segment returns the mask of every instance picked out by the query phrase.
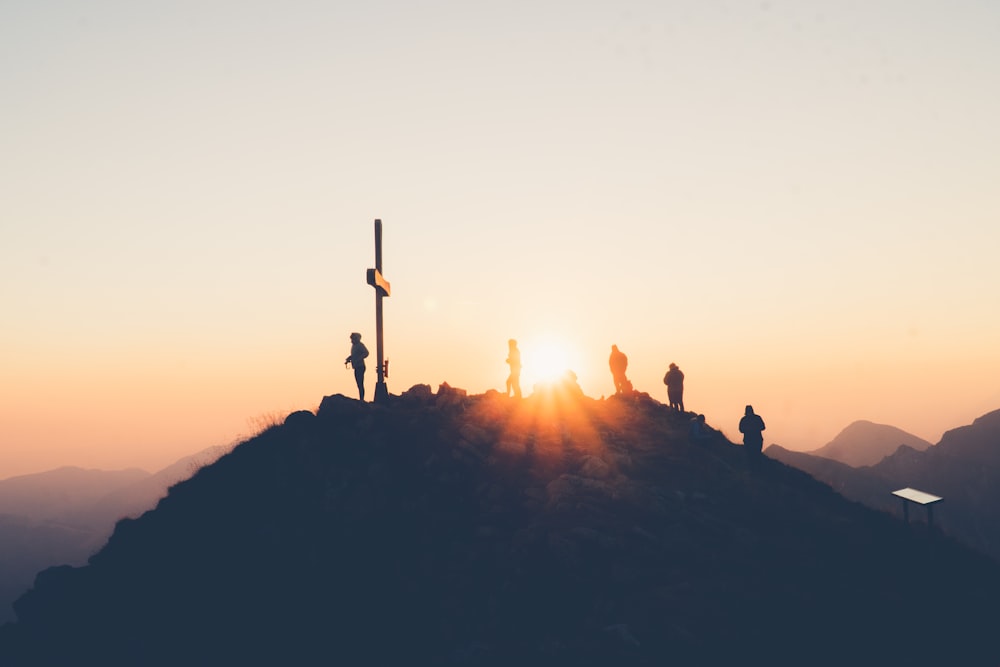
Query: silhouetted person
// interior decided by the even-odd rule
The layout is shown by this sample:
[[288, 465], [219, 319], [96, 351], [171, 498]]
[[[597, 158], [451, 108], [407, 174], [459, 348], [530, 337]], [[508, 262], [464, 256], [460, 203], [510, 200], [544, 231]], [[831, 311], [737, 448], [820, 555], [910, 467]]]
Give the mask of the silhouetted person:
[[664, 384], [667, 386], [669, 407], [678, 411], [684, 412], [683, 397], [683, 385], [684, 375], [675, 363], [671, 363], [668, 370], [663, 379]]
[[755, 414], [751, 405], [747, 405], [745, 409], [745, 414], [741, 419], [739, 423], [739, 430], [743, 435], [743, 441], [746, 453], [750, 461], [755, 461], [761, 456], [763, 441], [762, 431], [766, 429], [763, 419], [759, 415]]
[[519, 380], [521, 369], [521, 355], [515, 339], [508, 340], [509, 350], [506, 362], [510, 367], [510, 373], [506, 381], [506, 388], [508, 397], [513, 391], [513, 397], [521, 399], [522, 395]]
[[690, 441], [694, 444], [703, 444], [711, 439], [712, 435], [712, 430], [706, 423], [704, 414], [698, 414], [690, 420], [688, 436]]
[[361, 342], [361, 334], [356, 332], [350, 334], [350, 339], [352, 343], [350, 354], [345, 360], [345, 365], [350, 364], [353, 368], [357, 386], [359, 391], [359, 400], [364, 401], [365, 396], [364, 379], [364, 375], [366, 370], [365, 359], [369, 354], [368, 350], [365, 345]]
[[617, 345], [612, 345], [609, 360], [609, 366], [613, 377], [616, 394], [630, 393], [631, 385], [626, 377], [626, 372], [628, 364], [628, 360], [626, 355], [618, 349]]

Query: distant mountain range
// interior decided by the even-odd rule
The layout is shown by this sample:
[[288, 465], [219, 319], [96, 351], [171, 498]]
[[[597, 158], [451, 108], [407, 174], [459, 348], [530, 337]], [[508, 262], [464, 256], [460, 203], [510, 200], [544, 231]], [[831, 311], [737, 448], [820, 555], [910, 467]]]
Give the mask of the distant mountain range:
[[68, 467], [0, 480], [0, 623], [14, 619], [12, 602], [28, 589], [39, 571], [55, 565], [81, 565], [105, 543], [119, 518], [136, 516], [153, 507], [172, 485], [191, 476], [200, 466], [213, 462], [229, 449], [221, 447], [213, 447], [183, 458], [154, 474], [135, 468], [118, 471], [88, 470], [76, 467]]
[[[1000, 409], [976, 419], [972, 424], [945, 432], [938, 444], [920, 450], [910, 446], [901, 446], [892, 454], [872, 465], [857, 468], [811, 454], [789, 451], [775, 444], [766, 449], [768, 456], [799, 468], [827, 484], [846, 497], [877, 509], [901, 515], [902, 500], [891, 495], [891, 491], [907, 487], [916, 488], [945, 498], [935, 512], [934, 523], [956, 538], [1000, 560]], [[919, 510], [910, 515], [915, 520], [924, 520], [925, 511]]]
[[899, 447], [904, 445], [919, 451], [927, 449], [931, 443], [893, 426], [878, 424], [868, 421], [860, 420], [852, 423], [837, 435], [830, 443], [808, 454], [834, 460], [853, 467], [873, 465], [895, 452]]
[[[946, 537], [847, 500], [802, 472], [767, 457], [748, 461], [742, 448], [711, 429], [703, 439], [689, 431], [690, 418], [642, 394], [591, 400], [569, 380], [517, 401], [493, 392], [474, 397], [443, 384], [436, 394], [422, 384], [380, 406], [338, 396], [325, 397], [317, 413], [299, 411], [173, 487], [152, 511], [118, 523], [110, 540], [84, 567], [53, 567], [39, 574], [31, 590], [15, 602], [18, 621], [0, 627], [0, 664], [10, 667], [53, 665], [434, 665], [485, 666], [810, 665], [1000, 665], [1000, 565]], [[926, 610], [935, 614], [929, 626], [918, 616]]]

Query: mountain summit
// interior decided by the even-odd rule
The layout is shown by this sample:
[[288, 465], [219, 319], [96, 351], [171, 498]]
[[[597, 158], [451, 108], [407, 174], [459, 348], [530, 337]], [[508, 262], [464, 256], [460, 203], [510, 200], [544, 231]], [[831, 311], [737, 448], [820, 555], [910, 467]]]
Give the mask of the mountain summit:
[[905, 445], [915, 450], [922, 451], [930, 447], [931, 443], [895, 427], [863, 420], [852, 422], [830, 442], [818, 449], [807, 453], [811, 455], [834, 460], [855, 467], [875, 465], [881, 460], [897, 451], [901, 445]]
[[701, 442], [688, 439], [689, 414], [675, 412], [644, 395], [594, 400], [565, 383], [539, 390], [520, 402], [492, 392], [474, 397], [443, 384], [436, 394], [422, 384], [380, 406], [338, 396], [325, 397], [317, 413], [297, 412], [172, 488], [156, 508], [137, 519], [120, 521], [106, 546], [82, 568], [53, 568], [38, 574], [34, 588], [15, 604], [19, 622], [0, 628], [0, 663], [7, 665], [525, 665], [932, 664], [997, 665], [1000, 655], [996, 634], [1000, 571], [995, 564], [934, 533], [849, 502], [803, 473], [767, 458], [749, 466], [742, 450], [714, 430]]

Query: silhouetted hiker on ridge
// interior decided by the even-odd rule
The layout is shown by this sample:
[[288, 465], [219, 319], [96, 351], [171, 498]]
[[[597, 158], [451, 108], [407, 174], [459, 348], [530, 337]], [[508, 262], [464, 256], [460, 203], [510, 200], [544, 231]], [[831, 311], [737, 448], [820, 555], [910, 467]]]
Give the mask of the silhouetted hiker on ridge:
[[761, 456], [763, 441], [762, 431], [766, 429], [763, 419], [759, 415], [755, 414], [751, 405], [747, 405], [745, 409], [745, 414], [741, 419], [739, 423], [739, 430], [743, 435], [743, 440], [745, 449], [747, 456], [750, 461], [755, 461]]
[[613, 377], [616, 394], [631, 393], [631, 385], [626, 377], [626, 371], [628, 364], [628, 360], [626, 355], [618, 349], [617, 345], [612, 345], [609, 360], [609, 366]]
[[664, 384], [667, 385], [668, 393], [668, 400], [670, 408], [674, 409], [680, 412], [684, 412], [683, 397], [683, 385], [684, 375], [675, 363], [671, 363], [668, 370], [663, 379]]
[[361, 342], [361, 333], [350, 333], [350, 339], [352, 344], [349, 356], [345, 360], [345, 365], [350, 364], [353, 368], [357, 386], [359, 391], [359, 400], [364, 401], [365, 394], [364, 383], [364, 375], [366, 370], [365, 359], [369, 354], [368, 350], [365, 345]]
[[510, 396], [512, 391], [515, 398], [521, 398], [522, 396], [519, 380], [521, 369], [521, 356], [515, 339], [509, 339], [508, 343], [509, 347], [508, 356], [506, 362], [510, 367], [510, 373], [506, 381], [506, 388], [507, 396]]

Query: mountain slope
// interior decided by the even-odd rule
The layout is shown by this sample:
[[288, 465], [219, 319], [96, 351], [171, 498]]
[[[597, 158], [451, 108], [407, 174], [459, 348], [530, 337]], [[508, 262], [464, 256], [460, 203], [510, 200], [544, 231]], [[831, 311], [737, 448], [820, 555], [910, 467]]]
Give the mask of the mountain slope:
[[35, 520], [22, 516], [0, 514], [0, 623], [15, 620], [12, 603], [29, 589], [37, 573], [44, 568], [57, 564], [68, 563], [80, 565], [101, 546], [101, 542], [95, 542], [93, 532], [62, 523]]
[[[0, 657], [5, 664], [202, 665], [223, 664], [592, 665], [729, 664], [736, 660], [773, 665], [858, 663], [996, 665], [1000, 652], [992, 630], [1000, 618], [992, 602], [1000, 593], [1000, 572], [994, 564], [956, 545], [845, 500], [803, 473], [767, 459], [748, 467], [741, 449], [718, 435], [698, 446], [687, 440], [687, 418], [644, 396], [594, 401], [565, 386], [517, 402], [492, 393], [472, 398], [445, 386], [436, 395], [417, 387], [385, 408], [335, 396], [325, 398], [317, 415], [300, 411], [175, 487], [150, 513], [119, 523], [107, 546], [84, 567], [48, 569], [16, 606], [19, 622], [0, 630]], [[927, 636], [914, 636], [913, 609], [948, 608]]]
[[44, 568], [62, 564], [81, 565], [105, 543], [118, 519], [139, 514], [153, 507], [171, 485], [190, 476], [197, 468], [218, 458], [226, 449], [213, 447], [183, 458], [154, 474], [137, 469], [117, 471], [88, 470], [72, 467], [65, 467], [46, 472], [0, 480], [0, 622], [14, 620], [12, 602], [29, 588], [36, 574]]
[[[877, 509], [883, 509], [901, 515], [901, 501], [891, 496], [890, 491], [904, 487], [913, 487], [944, 497], [944, 501], [935, 511], [935, 523], [950, 535], [1000, 560], [1000, 409], [978, 418], [971, 424], [946, 432], [939, 443], [923, 451], [904, 446], [875, 465], [856, 469], [803, 453], [790, 452], [774, 445], [767, 449], [768, 456], [802, 469], [847, 497]], [[920, 521], [925, 513], [917, 511], [913, 516]]]
[[213, 446], [182, 458], [155, 473], [129, 484], [120, 486], [89, 504], [78, 506], [71, 515], [71, 520], [78, 525], [99, 526], [110, 534], [110, 530], [119, 518], [137, 516], [143, 512], [154, 507], [159, 499], [163, 497], [171, 486], [189, 477], [202, 467], [213, 462], [229, 450], [225, 447]]
[[873, 465], [895, 452], [902, 444], [917, 450], [924, 450], [931, 446], [929, 442], [895, 427], [862, 420], [854, 422], [841, 431], [833, 440], [822, 447], [809, 453], [813, 455], [835, 460], [853, 467]]

